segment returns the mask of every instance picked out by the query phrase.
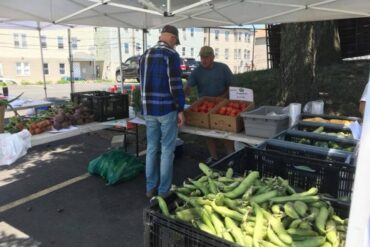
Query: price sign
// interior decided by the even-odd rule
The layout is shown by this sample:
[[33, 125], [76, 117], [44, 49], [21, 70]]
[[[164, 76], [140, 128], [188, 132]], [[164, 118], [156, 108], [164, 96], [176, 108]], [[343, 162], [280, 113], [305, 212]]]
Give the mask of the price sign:
[[253, 102], [254, 100], [253, 90], [248, 88], [236, 87], [229, 87], [229, 99], [232, 100], [239, 100], [244, 101]]

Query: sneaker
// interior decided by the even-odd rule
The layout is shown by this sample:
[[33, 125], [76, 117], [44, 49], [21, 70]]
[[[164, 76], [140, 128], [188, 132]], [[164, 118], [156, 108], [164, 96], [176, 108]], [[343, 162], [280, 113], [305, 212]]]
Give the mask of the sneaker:
[[146, 191], [146, 196], [147, 198], [151, 198], [157, 195], [157, 192], [155, 188], [151, 190], [147, 192]]
[[205, 162], [206, 165], [210, 165], [218, 161], [218, 159], [214, 159], [213, 157], [209, 157]]

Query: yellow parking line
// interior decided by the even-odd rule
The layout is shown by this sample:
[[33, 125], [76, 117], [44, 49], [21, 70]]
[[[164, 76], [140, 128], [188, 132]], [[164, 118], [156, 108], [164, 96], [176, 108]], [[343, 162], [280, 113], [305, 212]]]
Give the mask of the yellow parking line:
[[83, 175], [70, 179], [58, 184], [48, 188], [35, 193], [20, 199], [7, 204], [0, 207], [0, 213], [1, 213], [15, 207], [20, 205], [38, 198], [43, 196], [72, 184], [80, 181], [89, 177], [91, 175], [88, 173], [83, 174]]

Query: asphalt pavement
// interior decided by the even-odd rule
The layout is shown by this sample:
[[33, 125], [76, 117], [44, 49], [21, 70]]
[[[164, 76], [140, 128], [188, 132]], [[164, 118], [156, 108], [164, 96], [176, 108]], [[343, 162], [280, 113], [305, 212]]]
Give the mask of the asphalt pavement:
[[[150, 205], [148, 200], [145, 196], [145, 177], [143, 173], [130, 181], [111, 186], [107, 186], [101, 177], [87, 175], [87, 166], [90, 161], [101, 154], [109, 148], [112, 136], [118, 133], [108, 130], [104, 130], [82, 135], [29, 149], [27, 154], [12, 165], [0, 167], [0, 246], [13, 246], [17, 247], [34, 246], [87, 247], [144, 246], [143, 210]], [[184, 133], [181, 137], [185, 141], [182, 157], [174, 161], [174, 184], [181, 184], [184, 179], [195, 176], [199, 174], [198, 165], [199, 160], [206, 157], [206, 151], [202, 142]], [[129, 140], [129, 152], [134, 153], [134, 140]], [[141, 135], [140, 144], [145, 143], [145, 135]], [[5, 224], [8, 230], [2, 228]]]
[[[121, 247], [130, 246], [139, 247], [144, 245], [143, 210], [151, 204], [145, 195], [145, 177], [144, 172], [130, 181], [111, 186], [107, 186], [102, 178], [95, 176], [90, 176], [87, 172], [88, 163], [110, 148], [112, 137], [120, 133], [109, 130], [102, 130], [30, 148], [25, 156], [9, 166], [0, 166], [0, 247], [19, 247], [42, 246], [71, 247]], [[181, 133], [179, 137], [185, 141], [181, 158], [175, 159], [174, 166], [174, 184], [180, 185], [187, 177], [194, 177], [200, 174], [198, 163], [208, 157], [205, 140], [201, 137]], [[24, 91], [24, 97], [38, 99], [43, 99], [43, 85], [38, 85], [10, 86], [10, 95], [16, 95]], [[58, 100], [69, 99], [70, 88], [68, 84], [48, 85], [48, 96], [57, 98]], [[115, 83], [100, 84], [84, 83], [76, 85], [76, 91], [84, 91], [99, 90]], [[141, 150], [145, 149], [145, 128], [142, 127], [139, 141]], [[135, 149], [134, 136], [129, 136], [128, 153], [134, 153]]]

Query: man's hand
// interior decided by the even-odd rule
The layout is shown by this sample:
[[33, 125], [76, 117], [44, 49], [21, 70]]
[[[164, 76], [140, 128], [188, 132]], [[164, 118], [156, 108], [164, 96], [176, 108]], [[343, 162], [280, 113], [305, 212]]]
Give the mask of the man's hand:
[[177, 115], [177, 126], [179, 127], [183, 126], [185, 122], [185, 118], [183, 112], [179, 112]]

